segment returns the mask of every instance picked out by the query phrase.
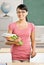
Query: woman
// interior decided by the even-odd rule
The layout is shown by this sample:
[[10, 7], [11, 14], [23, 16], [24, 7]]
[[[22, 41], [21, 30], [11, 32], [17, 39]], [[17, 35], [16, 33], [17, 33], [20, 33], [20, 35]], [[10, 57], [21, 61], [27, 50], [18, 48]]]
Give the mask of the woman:
[[[30, 59], [30, 54], [32, 58], [33, 57], [36, 55], [35, 48], [35, 28], [34, 24], [27, 21], [28, 10], [27, 9], [26, 5], [22, 4], [20, 4], [17, 8], [16, 10], [18, 18], [19, 18], [19, 20], [10, 24], [9, 23], [8, 31], [9, 33], [16, 34], [20, 37], [13, 42], [16, 43], [12, 45], [11, 52], [12, 56], [12, 60], [15, 61], [15, 60], [23, 62], [24, 61], [29, 61]], [[22, 46], [18, 45], [14, 45], [17, 44], [18, 44], [19, 40], [22, 40], [23, 41], [23, 45]], [[31, 40], [31, 45], [30, 42], [30, 38]], [[9, 40], [11, 39], [6, 39]]]

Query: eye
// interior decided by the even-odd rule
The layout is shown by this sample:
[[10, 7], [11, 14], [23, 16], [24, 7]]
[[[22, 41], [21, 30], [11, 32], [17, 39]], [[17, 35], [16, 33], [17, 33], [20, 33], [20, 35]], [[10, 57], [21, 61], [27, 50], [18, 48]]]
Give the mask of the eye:
[[17, 11], [17, 13], [22, 13], [19, 11]]
[[22, 11], [22, 13], [25, 13], [25, 11]]

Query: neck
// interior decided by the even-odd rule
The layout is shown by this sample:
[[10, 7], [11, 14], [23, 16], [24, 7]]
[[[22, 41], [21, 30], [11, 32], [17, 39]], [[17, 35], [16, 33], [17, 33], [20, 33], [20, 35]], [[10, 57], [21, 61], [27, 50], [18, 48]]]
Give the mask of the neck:
[[26, 23], [26, 20], [25, 19], [21, 19], [20, 18], [19, 23]]

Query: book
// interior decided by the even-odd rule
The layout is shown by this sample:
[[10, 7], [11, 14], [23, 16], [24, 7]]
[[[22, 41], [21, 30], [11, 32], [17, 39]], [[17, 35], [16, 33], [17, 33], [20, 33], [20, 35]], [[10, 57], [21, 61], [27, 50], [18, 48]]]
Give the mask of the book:
[[15, 34], [7, 33], [3, 33], [2, 36], [5, 37], [10, 37], [14, 35], [15, 36], [17, 35]]
[[[11, 43], [13, 41], [14, 42], [19, 36], [15, 34], [7, 33], [3, 33], [2, 35], [5, 39], [7, 36], [10, 40]], [[21, 45], [23, 44], [22, 40], [20, 40], [18, 44]]]

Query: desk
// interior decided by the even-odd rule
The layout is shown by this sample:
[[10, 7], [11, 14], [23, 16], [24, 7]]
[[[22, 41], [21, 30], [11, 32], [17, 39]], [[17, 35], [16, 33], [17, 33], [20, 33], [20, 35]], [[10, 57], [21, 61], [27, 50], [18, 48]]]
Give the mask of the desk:
[[[2, 62], [7, 63], [12, 62], [11, 53], [10, 52], [10, 48], [0, 48], [0, 62], [4, 63]], [[37, 62], [35, 63], [40, 62], [38, 63], [42, 62], [43, 64], [44, 60], [44, 48], [38, 48], [36, 49], [37, 55], [33, 58], [31, 58], [30, 62]], [[4, 58], [4, 59], [3, 60], [3, 58]]]
[[9, 63], [6, 65], [44, 65], [44, 63], [32, 63], [32, 62], [30, 63], [26, 62], [20, 63], [21, 62], [17, 63], [18, 62], [14, 63]]
[[[7, 53], [11, 52], [10, 49], [12, 48], [0, 48], [0, 53]], [[36, 52], [39, 53], [44, 53], [44, 48], [36, 48]]]

